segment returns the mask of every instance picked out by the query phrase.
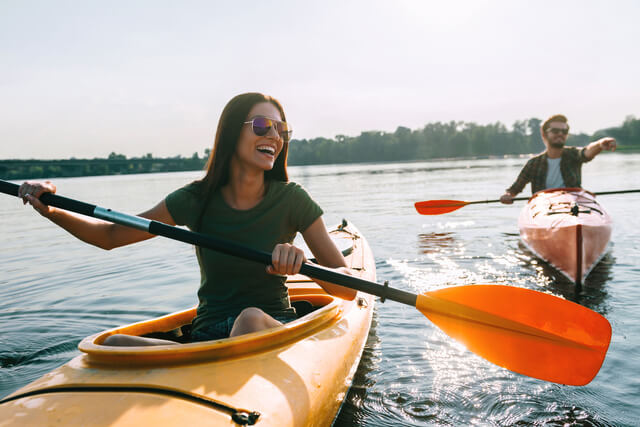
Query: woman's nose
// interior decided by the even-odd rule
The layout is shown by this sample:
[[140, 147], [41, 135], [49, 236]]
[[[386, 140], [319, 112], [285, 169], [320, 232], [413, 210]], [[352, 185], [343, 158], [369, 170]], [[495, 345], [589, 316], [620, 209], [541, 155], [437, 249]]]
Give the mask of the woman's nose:
[[277, 130], [276, 126], [271, 126], [268, 131], [266, 135], [267, 137], [272, 138], [283, 139]]

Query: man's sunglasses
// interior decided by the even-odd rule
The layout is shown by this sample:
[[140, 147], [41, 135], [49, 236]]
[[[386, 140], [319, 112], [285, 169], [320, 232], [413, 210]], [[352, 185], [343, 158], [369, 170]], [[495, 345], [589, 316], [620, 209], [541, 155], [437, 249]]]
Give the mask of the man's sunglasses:
[[267, 135], [269, 131], [273, 128], [275, 129], [278, 135], [282, 138], [284, 142], [288, 142], [291, 138], [292, 130], [286, 122], [271, 119], [264, 117], [256, 117], [251, 120], [243, 123], [246, 124], [252, 124], [252, 129], [255, 135], [259, 136], [263, 136]]
[[569, 129], [559, 128], [549, 128], [546, 130], [554, 134], [561, 134], [566, 135], [569, 133]]

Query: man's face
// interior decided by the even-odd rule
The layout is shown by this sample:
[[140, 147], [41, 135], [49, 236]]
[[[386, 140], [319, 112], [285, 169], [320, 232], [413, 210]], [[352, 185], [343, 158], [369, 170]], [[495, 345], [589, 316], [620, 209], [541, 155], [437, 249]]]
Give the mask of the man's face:
[[545, 131], [543, 135], [543, 139], [549, 147], [558, 148], [563, 148], [566, 142], [568, 134], [569, 127], [566, 123], [562, 122], [551, 122]]

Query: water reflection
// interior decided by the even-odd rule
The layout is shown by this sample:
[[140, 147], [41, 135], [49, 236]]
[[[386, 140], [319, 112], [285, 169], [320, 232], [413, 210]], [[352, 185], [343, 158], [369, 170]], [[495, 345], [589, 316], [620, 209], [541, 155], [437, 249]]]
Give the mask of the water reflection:
[[363, 176], [367, 175], [406, 174], [445, 173], [450, 174], [455, 171], [463, 170], [467, 171], [472, 170], [481, 170], [494, 168], [491, 164], [481, 164], [471, 165], [458, 160], [457, 161], [445, 162], [441, 161], [403, 164], [399, 168], [397, 163], [393, 165], [382, 163], [371, 163], [340, 165], [300, 166], [293, 166], [291, 169], [297, 172], [297, 176], [303, 176], [324, 177], [328, 176], [333, 177], [339, 176], [343, 177], [352, 175]]
[[520, 241], [518, 247], [523, 257], [529, 261], [522, 263], [526, 270], [535, 272], [536, 276], [536, 282], [549, 290], [553, 293], [561, 296], [566, 299], [582, 305], [604, 315], [607, 311], [605, 301], [608, 294], [604, 285], [612, 279], [612, 267], [617, 259], [613, 256], [612, 251], [608, 251], [586, 278], [582, 286], [578, 287], [551, 265], [544, 261], [538, 258]]
[[379, 369], [379, 364], [381, 357], [381, 341], [377, 334], [378, 320], [377, 310], [374, 310], [372, 322], [367, 341], [364, 348], [360, 363], [354, 376], [351, 387], [340, 411], [334, 423], [334, 427], [342, 427], [362, 425], [364, 415], [371, 416], [376, 413], [365, 407], [370, 399], [367, 391], [374, 387], [376, 382], [373, 373]]
[[455, 241], [454, 233], [450, 232], [432, 232], [428, 233], [423, 233], [418, 235], [418, 246], [421, 253], [426, 254], [436, 253], [450, 250], [453, 248]]

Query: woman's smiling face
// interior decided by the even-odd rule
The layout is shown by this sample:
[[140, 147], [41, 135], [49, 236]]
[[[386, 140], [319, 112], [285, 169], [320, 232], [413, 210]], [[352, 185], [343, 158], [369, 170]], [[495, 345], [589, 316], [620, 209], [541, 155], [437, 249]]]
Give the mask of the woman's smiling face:
[[[276, 159], [282, 150], [284, 143], [283, 139], [273, 127], [263, 136], [259, 136], [254, 133], [251, 123], [245, 123], [242, 128], [234, 156], [234, 159], [242, 164], [251, 168], [258, 168], [264, 171], [272, 169]], [[250, 121], [257, 117], [263, 117], [274, 120], [283, 121], [279, 109], [273, 104], [269, 102], [264, 102], [254, 105], [245, 121]]]

